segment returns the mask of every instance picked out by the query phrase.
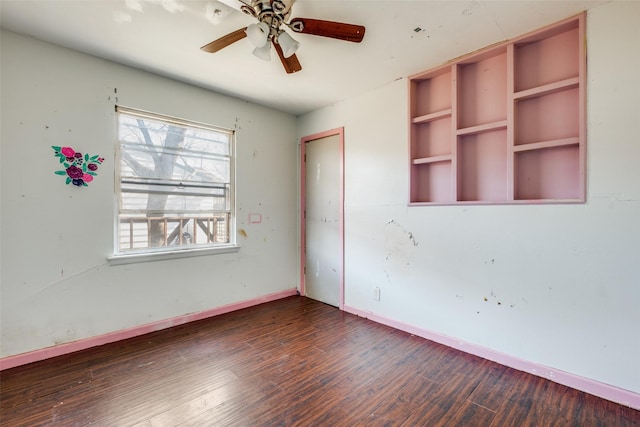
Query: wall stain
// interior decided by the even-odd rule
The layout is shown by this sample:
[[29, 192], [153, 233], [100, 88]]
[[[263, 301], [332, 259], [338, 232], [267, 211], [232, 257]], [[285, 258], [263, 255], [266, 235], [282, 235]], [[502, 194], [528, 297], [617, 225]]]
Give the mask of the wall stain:
[[461, 14], [464, 16], [469, 16], [473, 15], [474, 11], [478, 9], [480, 6], [479, 2], [473, 1], [470, 7], [464, 9]]
[[[501, 300], [498, 300], [495, 294], [492, 289], [491, 294], [491, 296], [496, 302], [498, 306], [502, 306], [503, 304]], [[483, 299], [484, 302], [488, 302], [489, 300], [489, 298], [485, 296]], [[510, 309], [515, 307], [515, 303], [511, 303], [513, 304], [509, 304]]]
[[248, 236], [247, 231], [243, 229], [239, 229], [238, 232], [238, 234], [242, 236], [243, 238], [247, 238]]
[[415, 253], [415, 247], [419, 245], [412, 233], [407, 230], [401, 225], [394, 220], [391, 220], [386, 223], [384, 229], [385, 245], [385, 273], [389, 279], [395, 273], [403, 275], [409, 271], [411, 263], [412, 257]]

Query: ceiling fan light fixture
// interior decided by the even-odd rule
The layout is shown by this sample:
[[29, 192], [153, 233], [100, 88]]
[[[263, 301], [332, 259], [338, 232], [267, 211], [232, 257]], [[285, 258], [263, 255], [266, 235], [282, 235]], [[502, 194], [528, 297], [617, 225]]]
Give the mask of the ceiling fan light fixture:
[[249, 40], [256, 48], [260, 48], [267, 45], [269, 33], [269, 26], [264, 22], [258, 22], [260, 23], [248, 25], [246, 31], [247, 36]]
[[271, 57], [270, 53], [271, 49], [271, 45], [268, 43], [261, 47], [256, 47], [253, 51], [253, 55], [254, 55], [259, 58], [266, 61], [270, 61]]
[[281, 32], [278, 36], [278, 42], [283, 52], [285, 58], [289, 58], [291, 56], [299, 49], [300, 43], [294, 39], [286, 32]]

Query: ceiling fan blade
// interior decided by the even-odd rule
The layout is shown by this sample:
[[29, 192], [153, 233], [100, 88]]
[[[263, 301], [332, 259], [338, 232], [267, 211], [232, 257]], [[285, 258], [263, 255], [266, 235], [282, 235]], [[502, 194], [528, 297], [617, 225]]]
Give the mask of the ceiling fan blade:
[[357, 43], [361, 42], [365, 33], [365, 26], [337, 22], [322, 20], [303, 18], [293, 18], [289, 24], [290, 28], [295, 32], [333, 38]]
[[280, 45], [273, 40], [273, 45], [283, 65], [286, 72], [290, 74], [300, 71], [302, 68], [300, 63], [298, 60], [296, 55], [294, 54], [287, 58], [285, 58], [284, 54]]
[[200, 49], [206, 52], [214, 53], [246, 37], [246, 27], [244, 27], [226, 35], [203, 46]]

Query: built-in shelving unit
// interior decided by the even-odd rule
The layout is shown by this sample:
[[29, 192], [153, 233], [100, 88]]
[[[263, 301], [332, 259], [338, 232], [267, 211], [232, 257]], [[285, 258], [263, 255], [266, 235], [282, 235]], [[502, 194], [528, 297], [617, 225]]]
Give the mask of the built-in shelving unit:
[[585, 15], [575, 17], [512, 40], [466, 56], [444, 66], [410, 77], [410, 205], [467, 203], [476, 204], [507, 203], [560, 203], [583, 202], [585, 198], [585, 79], [586, 59], [584, 43], [584, 29]]

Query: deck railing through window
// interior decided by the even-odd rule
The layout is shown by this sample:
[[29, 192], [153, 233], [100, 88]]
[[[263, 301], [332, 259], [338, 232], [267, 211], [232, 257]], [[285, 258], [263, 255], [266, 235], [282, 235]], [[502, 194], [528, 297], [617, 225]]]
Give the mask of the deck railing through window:
[[212, 244], [229, 243], [229, 234], [230, 212], [223, 212], [208, 216], [173, 216], [153, 217], [131, 216], [121, 216], [119, 227], [119, 241], [120, 251], [158, 247], [199, 245], [208, 243]]

